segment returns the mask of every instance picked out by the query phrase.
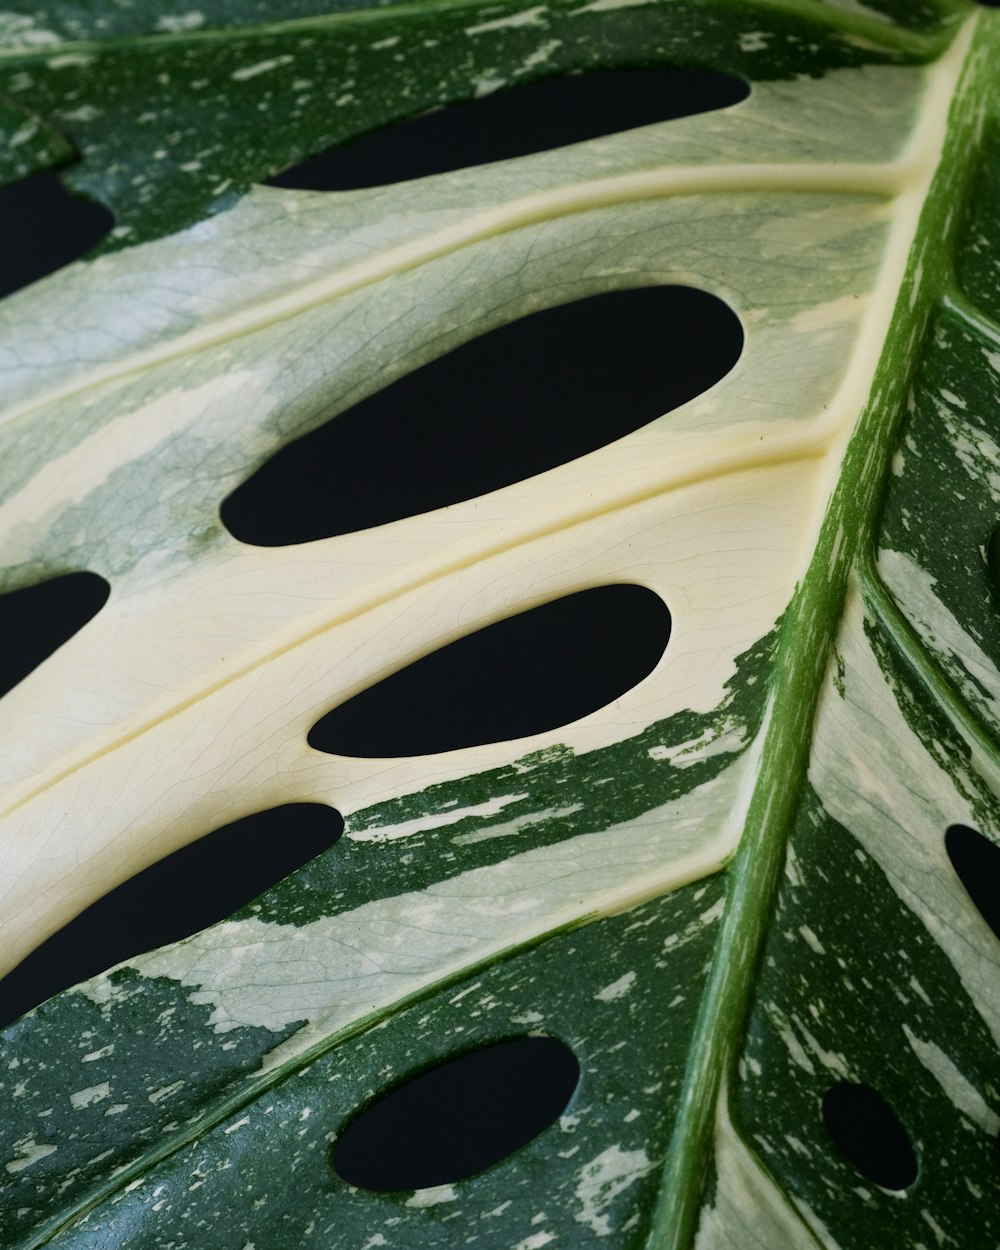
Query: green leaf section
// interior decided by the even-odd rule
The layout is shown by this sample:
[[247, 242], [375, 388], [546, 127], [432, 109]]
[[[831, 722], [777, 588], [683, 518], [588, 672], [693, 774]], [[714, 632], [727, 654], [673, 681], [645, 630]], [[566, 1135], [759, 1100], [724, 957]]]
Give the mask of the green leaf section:
[[73, 148], [59, 132], [40, 117], [30, 113], [8, 98], [0, 95], [0, 185], [13, 182], [28, 175], [54, 166], [67, 164], [75, 155]]
[[[110, 1197], [59, 1235], [57, 1244], [79, 1248], [124, 1243], [146, 1248], [162, 1245], [164, 1232], [222, 1250], [241, 1238], [261, 1244], [318, 1244], [331, 1238], [359, 1246], [379, 1235], [395, 1246], [449, 1245], [468, 1220], [459, 1186], [442, 1186], [409, 1195], [378, 1195], [347, 1188], [331, 1169], [329, 1143], [367, 1099], [446, 1057], [530, 1031], [563, 1039], [579, 1058], [584, 1073], [568, 1112], [526, 1147], [478, 1179], [475, 1216], [483, 1245], [501, 1247], [545, 1232], [568, 1242], [593, 1240], [625, 1225], [624, 1245], [643, 1246], [656, 1178], [653, 1160], [665, 1149], [698, 997], [689, 989], [704, 973], [721, 907], [721, 883], [715, 879], [545, 943], [512, 962], [500, 962], [452, 983], [395, 1013], [378, 1028], [343, 1038], [290, 1077], [255, 1085], [252, 1100], [220, 1104], [186, 1121], [165, 1150], [153, 1147], [137, 1182], [102, 1186]], [[119, 1061], [110, 1055], [79, 1069], [81, 1078], [118, 1086]], [[177, 1116], [179, 1094], [158, 1091], [159, 1101]], [[80, 1052], [75, 1033], [50, 1032]], [[227, 1213], [206, 1227], [206, 1209]], [[107, 1102], [93, 1093], [94, 1120]], [[173, 1015], [166, 1012], [165, 1030], [173, 1032]], [[275, 1187], [276, 1174], [293, 1180]], [[544, 1175], [544, 1196], [535, 1189]]]
[[[206, 33], [251, 25], [306, 21], [335, 15], [349, 16], [373, 8], [411, 9], [419, 6], [390, 0], [390, 4], [341, 0], [218, 0], [204, 0], [195, 8], [179, 0], [159, 5], [154, 14], [140, 3], [64, 3], [34, 4], [29, 0], [14, 0], [6, 6], [3, 33], [10, 47], [51, 51], [54, 44], [70, 41], [106, 41], [130, 37]], [[850, 0], [821, 0], [814, 2], [792, 6], [814, 12], [826, 3], [839, 10], [842, 20], [895, 25], [921, 33], [935, 33], [944, 19], [953, 17], [962, 7], [953, 0], [871, 0], [859, 5]], [[445, 7], [426, 3], [419, 8]], [[495, 11], [502, 12], [504, 7], [496, 4]]]
[[[891, 1227], [901, 1244], [917, 1246], [934, 1237], [935, 1226], [960, 1246], [997, 1237], [996, 1208], [988, 1196], [996, 1192], [996, 1042], [951, 963], [922, 923], [892, 889], [883, 870], [809, 791], [799, 809], [773, 927], [767, 941], [738, 1086], [739, 1124], [775, 1180], [838, 1246], [877, 1243]], [[920, 1167], [918, 1202], [910, 1201], [867, 1180], [832, 1146], [817, 1108], [832, 1085], [859, 1081], [877, 1090], [901, 1118], [917, 1147]], [[999, 812], [995, 799], [988, 805], [989, 827], [996, 828]]]
[[[997, 949], [946, 860], [943, 830], [959, 820], [997, 838], [997, 625], [984, 548], [997, 511], [1000, 246], [991, 230], [1000, 24], [989, 12], [955, 34], [967, 5], [600, 3], [275, 13], [248, 6], [139, 14], [126, 7], [8, 14], [7, 92], [64, 131], [83, 156], [71, 178], [119, 213], [118, 252], [45, 281], [6, 304], [3, 584], [86, 564], [112, 579], [112, 602], [76, 641], [8, 697], [2, 753], [11, 950], [24, 950], [108, 884], [241, 812], [296, 799], [337, 802], [348, 816], [344, 842], [223, 924], [57, 997], [4, 1034], [1, 1246], [317, 1246], [597, 1246], [755, 1250], [990, 1244], [997, 1193]], [[727, 298], [748, 328], [744, 359], [712, 392], [593, 457], [440, 514], [282, 552], [242, 548], [220, 529], [217, 502], [280, 444], [464, 338], [549, 303], [657, 280], [697, 282]], [[617, 708], [534, 740], [410, 762], [319, 760], [304, 738], [319, 712], [398, 664], [500, 615], [590, 582], [626, 579], [653, 585], [676, 614], [667, 661]], [[420, 108], [566, 69], [673, 62], [747, 74], [755, 91], [739, 108], [443, 178], [331, 197], [245, 188], [298, 156]], [[495, 1169], [440, 1191], [378, 1196], [349, 1189], [330, 1171], [329, 1143], [369, 1097], [444, 1057], [530, 1028], [563, 1038], [578, 1053], [585, 1075], [564, 1118]], [[921, 1176], [903, 1201], [862, 1180], [825, 1135], [818, 1102], [843, 1079], [880, 1089], [915, 1138]], [[40, 135], [25, 169], [65, 158]], [[335, 125], [318, 104], [351, 90]], [[62, 859], [69, 823], [82, 877]]]
[[[921, 639], [988, 732], [997, 724], [1000, 694], [997, 671], [1000, 660], [1000, 622], [997, 611], [998, 590], [985, 558], [985, 547], [999, 520], [996, 427], [989, 418], [1000, 409], [1000, 343], [965, 316], [961, 300], [953, 307], [945, 306], [929, 333], [926, 353], [917, 377], [902, 442], [894, 462], [879, 539], [878, 567]], [[983, 254], [982, 273], [989, 274], [990, 258]]]
[[[175, 231], [232, 204], [251, 185], [318, 151], [395, 120], [511, 85], [571, 71], [668, 64], [699, 65], [759, 80], [820, 74], [832, 67], [929, 57], [940, 50], [965, 6], [958, 0], [922, 5], [850, 6], [816, 3], [767, 5], [758, 23], [745, 5], [669, 0], [625, 6], [562, 0], [529, 8], [515, 4], [430, 3], [372, 7], [308, 6], [259, 9], [236, 0], [229, 6], [191, 9], [205, 20], [197, 24], [158, 8], [155, 17], [140, 6], [101, 6], [102, 26], [78, 11], [32, 12], [8, 21], [14, 44], [0, 62], [0, 89], [65, 129], [85, 159], [66, 175], [73, 188], [103, 202], [117, 216], [116, 243], [136, 243]], [[885, 22], [906, 10], [906, 29]], [[99, 100], [89, 89], [96, 77], [102, 82]], [[765, 41], [749, 38], [757, 28], [767, 31]], [[227, 28], [239, 12], [237, 30]]]
[[[623, 743], [579, 757], [566, 750], [543, 751], [516, 764], [393, 800], [351, 816], [352, 839], [310, 863], [232, 918], [250, 937], [290, 920], [308, 941], [329, 944], [327, 977], [346, 982], [365, 971], [364, 960], [351, 956], [348, 943], [357, 938], [363, 908], [454, 879], [461, 890], [470, 871], [504, 863], [515, 844], [530, 835], [532, 849], [555, 848], [583, 834], [648, 822], [650, 812], [665, 811], [691, 789], [718, 783], [741, 743], [753, 737], [759, 726], [773, 639], [741, 659], [731, 698], [711, 718], [684, 714]], [[71, 1131], [60, 1156], [31, 1161], [36, 1204], [21, 1217], [31, 1223], [47, 1202], [90, 1204], [113, 1175], [112, 1193], [150, 1169], [150, 1154], [169, 1154], [230, 1110], [262, 1096], [254, 1072], [278, 1046], [301, 1031], [294, 1017], [277, 1029], [244, 1025], [214, 1032], [209, 1007], [193, 1003], [183, 985], [140, 960], [145, 977], [125, 966], [84, 994], [59, 995], [9, 1030], [9, 1052], [17, 1070], [35, 1074], [15, 1095], [18, 1114], [1, 1126], [0, 1154], [24, 1158], [23, 1128], [65, 1096], [67, 1074], [63, 1064], [47, 1075], [45, 1057], [55, 1038], [74, 1039], [84, 1090], [108, 1091], [75, 1099]], [[706, 903], [703, 886], [671, 895], [686, 912], [667, 911], [670, 949], [682, 929], [719, 899], [717, 885]], [[450, 814], [488, 806], [491, 797], [520, 792], [517, 802], [505, 805], [503, 826], [484, 815], [448, 821]], [[309, 1055], [323, 1054], [371, 1022], [364, 1020], [315, 1040]], [[283, 973], [288, 986], [315, 979], [315, 966], [306, 960]], [[594, 975], [611, 981], [597, 936], [588, 939]], [[291, 1063], [279, 1064], [265, 1082], [266, 1089], [303, 1066], [298, 1056]], [[686, 768], [670, 767], [670, 745], [680, 743], [692, 760]], [[398, 833], [414, 822], [429, 832], [371, 841], [379, 830]], [[729, 749], [699, 760], [705, 745], [729, 740]], [[185, 945], [197, 976], [198, 940]], [[671, 1062], [682, 1065], [687, 1046], [679, 1040]], [[711, 939], [700, 938], [699, 969]], [[366, 1043], [374, 1057], [380, 1054], [381, 1040]], [[216, 944], [211, 938], [202, 951], [210, 959]], [[419, 1002], [404, 1019], [424, 1014]], [[522, 977], [517, 960], [512, 972], [495, 975]], [[570, 983], [581, 976], [578, 969], [565, 973]], [[340, 1119], [355, 1108], [348, 1099]], [[692, 1014], [697, 996], [686, 996]], [[317, 1121], [330, 1131], [329, 1115]]]

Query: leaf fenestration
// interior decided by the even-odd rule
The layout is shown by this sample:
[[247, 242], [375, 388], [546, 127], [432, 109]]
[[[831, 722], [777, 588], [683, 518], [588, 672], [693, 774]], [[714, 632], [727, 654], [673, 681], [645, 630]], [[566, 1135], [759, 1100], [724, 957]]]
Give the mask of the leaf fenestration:
[[306, 190], [345, 190], [400, 182], [499, 160], [505, 160], [599, 137], [607, 134], [736, 104], [748, 94], [747, 84], [731, 76], [686, 70], [646, 69], [549, 78], [477, 96], [474, 100], [422, 113], [347, 144], [341, 144], [269, 179], [269, 185]]
[[442, 1061], [384, 1094], [360, 1113], [337, 1139], [332, 1152], [333, 1168], [342, 1179], [361, 1188], [387, 1192], [445, 1187], [481, 1172], [530, 1142], [563, 1114], [579, 1082], [580, 1068], [572, 1051], [557, 1039], [533, 1035], [502, 1041]]
[[669, 609], [655, 593], [636, 585], [607, 585], [576, 592], [503, 619], [418, 660], [332, 709], [309, 730], [308, 743], [316, 749], [344, 756], [392, 757], [430, 754], [534, 735], [561, 727], [610, 705], [648, 676], [662, 658], [668, 644], [671, 624]]
[[613, 291], [543, 309], [494, 328], [414, 370], [282, 448], [224, 500], [219, 513], [228, 531], [241, 541], [264, 546], [284, 546], [354, 532], [458, 503], [531, 477], [595, 451], [653, 421], [712, 387], [732, 369], [739, 357], [744, 337], [737, 318], [719, 297], [690, 287], [655, 286]]
[[7, 1025], [49, 997], [140, 953], [180, 940], [222, 919], [335, 844], [343, 829], [343, 821], [335, 810], [320, 804], [289, 804], [251, 814], [210, 832], [146, 868], [92, 904], [38, 947], [0, 982], [0, 1018]]

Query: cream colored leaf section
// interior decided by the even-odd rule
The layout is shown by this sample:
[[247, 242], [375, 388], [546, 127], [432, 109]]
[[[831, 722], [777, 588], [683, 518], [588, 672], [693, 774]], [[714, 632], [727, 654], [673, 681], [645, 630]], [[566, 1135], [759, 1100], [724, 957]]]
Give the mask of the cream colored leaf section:
[[[290, 799], [328, 801], [347, 813], [443, 780], [507, 764], [554, 742], [585, 753], [682, 711], [718, 708], [740, 656], [772, 630], [808, 563], [846, 439], [864, 404], [896, 299], [963, 53], [963, 39], [935, 69], [887, 71], [896, 89], [863, 70], [757, 89], [749, 102], [725, 114], [652, 128], [469, 174], [341, 197], [256, 191], [228, 215], [53, 280], [8, 306], [10, 315], [58, 324], [74, 300], [89, 331], [51, 391], [54, 352], [10, 348], [9, 386], [20, 399], [0, 423], [0, 452], [9, 447], [2, 554], [10, 578], [45, 568], [91, 567], [112, 581], [111, 602], [76, 638], [5, 698], [0, 745], [4, 950], [9, 964], [107, 888], [214, 826]], [[220, 499], [282, 442], [460, 341], [541, 307], [609, 289], [668, 282], [698, 285], [726, 299], [745, 323], [747, 345], [735, 369], [708, 393], [599, 452], [479, 499], [363, 533], [277, 550], [251, 549], [227, 537], [217, 519]], [[393, 761], [345, 760], [310, 751], [304, 737], [318, 715], [374, 680], [459, 635], [553, 597], [606, 581], [638, 581], [661, 593], [675, 617], [672, 641], [657, 670], [614, 705], [553, 733], [436, 757]], [[372, 982], [374, 1002], [557, 925], [622, 905], [717, 867], [735, 849], [749, 788], [751, 751], [711, 793], [692, 792], [706, 836], [692, 842], [688, 822], [639, 822], [636, 864], [596, 872], [569, 893], [536, 896], [512, 855], [509, 888], [484, 877], [478, 897], [507, 899], [486, 943], [462, 931], [440, 947], [425, 933], [413, 980]], [[254, 963], [184, 962], [205, 947], [200, 939], [162, 958], [230, 1019], [240, 986], [263, 984]], [[849, 161], [830, 116], [865, 118], [864, 148]], [[307, 1016], [328, 1028], [340, 1006], [309, 1003]], [[664, 767], [681, 767], [688, 744], [664, 742]], [[824, 117], [828, 160], [806, 159]], [[160, 299], [157, 274], [184, 272], [190, 274]], [[582, 854], [583, 839], [569, 839], [558, 854]], [[733, 728], [734, 758], [750, 737]], [[229, 942], [223, 925], [204, 949]]]
[[[210, 690], [194, 680], [182, 705], [140, 732], [100, 743], [92, 755], [41, 785], [30, 771], [4, 821], [12, 835], [4, 859], [21, 884], [7, 892], [3, 914], [11, 928], [46, 924], [37, 900], [48, 892], [65, 892], [69, 914], [87, 904], [94, 881], [112, 884], [204, 832], [252, 811], [291, 801], [321, 800], [350, 812], [401, 793], [500, 765], [559, 741], [583, 752], [620, 740], [680, 709], [710, 711], [724, 701], [724, 686], [735, 674], [733, 659], [769, 631], [794, 587], [803, 517], [816, 524], [818, 488], [816, 461], [736, 473], [721, 498], [715, 481], [660, 495], [548, 533], [366, 603], [342, 607], [339, 621], [328, 616], [343, 569], [335, 543], [308, 544], [299, 554], [246, 552], [247, 580], [241, 584], [234, 554], [203, 571], [200, 596], [185, 577], [175, 611], [178, 630], [191, 620], [191, 601], [200, 602], [198, 636], [215, 644], [233, 628], [222, 614], [240, 603], [272, 602], [275, 583], [284, 586], [284, 603], [317, 602], [312, 628], [293, 617], [289, 640], [265, 658]], [[649, 585], [674, 609], [675, 623], [667, 653], [653, 674], [611, 706], [568, 727], [524, 739], [426, 758], [368, 761], [325, 756], [305, 743], [309, 727], [334, 702], [448, 638], [570, 590], [622, 579]], [[734, 847], [739, 828], [732, 829], [721, 849], [710, 832], [727, 823], [728, 804], [720, 804], [703, 823], [704, 866], [719, 864]], [[111, 640], [88, 661], [106, 675], [125, 660], [120, 643]], [[54, 724], [37, 713], [49, 747], [63, 722], [78, 732], [80, 701]], [[668, 828], [660, 849], [664, 866], [687, 852]], [[754, 560], [746, 545], [748, 525], [757, 528], [766, 560]], [[134, 654], [137, 675], [150, 660], [138, 645]], [[636, 550], [636, 533], [656, 536]], [[645, 863], [630, 870], [638, 879], [649, 874]]]

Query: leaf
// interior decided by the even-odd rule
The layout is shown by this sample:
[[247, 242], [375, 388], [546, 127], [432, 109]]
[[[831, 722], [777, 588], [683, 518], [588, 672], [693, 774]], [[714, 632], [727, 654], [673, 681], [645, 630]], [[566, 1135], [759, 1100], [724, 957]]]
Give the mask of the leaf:
[[[65, 158], [50, 132], [81, 152], [65, 181], [113, 208], [119, 224], [105, 250], [4, 302], [3, 589], [86, 568], [112, 586], [102, 611], [3, 699], [4, 937], [9, 967], [98, 895], [208, 830], [281, 803], [331, 803], [346, 815], [344, 838], [228, 920], [59, 995], [4, 1031], [3, 1247], [513, 1247], [980, 1247], [997, 1241], [998, 945], [945, 849], [946, 830], [963, 824], [996, 845], [1000, 624], [988, 557], [999, 497], [1000, 247], [996, 236], [998, 16], [958, 0], [469, 4], [349, 8], [220, 0], [197, 11], [109, 6], [98, 15], [56, 2], [5, 14], [4, 93], [40, 124], [31, 168]], [[458, 344], [537, 310], [602, 292], [663, 283], [700, 286], [737, 311], [747, 336], [740, 362], [711, 390], [598, 451], [481, 497], [358, 533], [278, 549], [240, 545], [220, 524], [221, 501], [282, 445]], [[448, 641], [574, 591], [618, 582], [649, 586], [671, 609], [671, 641], [654, 672], [611, 705], [548, 733], [428, 757], [346, 758], [312, 750], [308, 731], [331, 708]], [[735, 107], [412, 183], [328, 195], [255, 185], [296, 159], [403, 115], [531, 77], [640, 63], [697, 65], [748, 77], [753, 93]], [[579, 1059], [582, 1079], [563, 1115], [522, 1148], [478, 1175], [414, 1193], [371, 1193], [337, 1177], [330, 1147], [373, 1099], [455, 1055], [531, 1033], [559, 1038]], [[920, 1170], [907, 1190], [882, 1189], [831, 1116], [831, 1089], [870, 1088], [910, 1142]]]

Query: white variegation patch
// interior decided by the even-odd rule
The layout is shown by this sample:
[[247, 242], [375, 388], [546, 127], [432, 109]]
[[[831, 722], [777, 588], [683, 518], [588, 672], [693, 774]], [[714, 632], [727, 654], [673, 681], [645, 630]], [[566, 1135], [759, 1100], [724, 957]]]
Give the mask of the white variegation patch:
[[981, 919], [969, 905], [967, 893], [948, 862], [943, 835], [951, 824], [977, 825], [970, 799], [974, 789], [965, 761], [931, 754], [935, 744], [923, 742], [905, 721], [889, 680], [880, 667], [864, 631], [864, 607], [856, 586], [850, 593], [836, 648], [843, 663], [843, 698], [831, 680], [823, 696], [817, 721], [809, 778], [827, 812], [844, 827], [881, 866], [899, 897], [920, 919], [951, 960], [974, 1004], [1000, 1043], [1000, 1004], [993, 989], [997, 974], [996, 954], [980, 940]]
[[[733, 850], [743, 821], [739, 793], [750, 768], [745, 755], [714, 780], [633, 821], [511, 856], [501, 863], [469, 871], [418, 892], [404, 893], [299, 926], [248, 919], [217, 926], [182, 943], [128, 962], [145, 976], [167, 976], [188, 988], [192, 1002], [212, 1005], [212, 1027], [220, 1032], [247, 1025], [279, 1030], [298, 1021], [306, 1025], [268, 1055], [265, 1068], [272, 1068], [303, 1052], [322, 1038], [468, 966], [484, 962], [541, 934], [599, 915], [617, 912], [716, 869]], [[78, 988], [101, 1003], [105, 998], [103, 978]], [[712, 923], [719, 911], [704, 914], [698, 923]]]
[[839, 1250], [812, 1217], [807, 1224], [775, 1184], [751, 1148], [740, 1137], [731, 1120], [724, 1095], [720, 1100], [715, 1129], [715, 1191], [712, 1201], [701, 1210], [694, 1250], [816, 1250], [817, 1236], [825, 1250]]
[[969, 676], [957, 679], [961, 682], [963, 695], [970, 704], [984, 705], [993, 717], [1000, 718], [1000, 674], [993, 663], [969, 632], [935, 593], [936, 584], [933, 575], [904, 553], [882, 548], [878, 558], [879, 569], [899, 603], [904, 606], [908, 617], [934, 650], [956, 658]]

